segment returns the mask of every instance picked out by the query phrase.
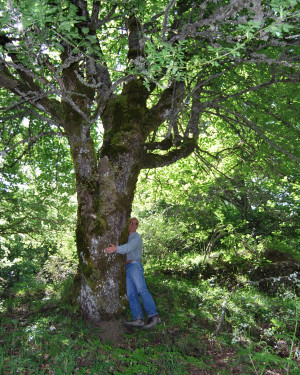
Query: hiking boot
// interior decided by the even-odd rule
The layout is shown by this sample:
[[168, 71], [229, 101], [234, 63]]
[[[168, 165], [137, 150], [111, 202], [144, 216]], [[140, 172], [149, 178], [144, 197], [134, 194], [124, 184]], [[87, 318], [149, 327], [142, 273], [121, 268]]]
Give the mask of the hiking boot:
[[127, 326], [136, 327], [143, 327], [144, 325], [144, 320], [142, 319], [137, 319], [131, 322], [127, 322], [123, 323]]
[[144, 328], [149, 329], [147, 328], [151, 328], [156, 325], [161, 323], [161, 319], [157, 314], [156, 316], [150, 317], [148, 320], [146, 325], [144, 325]]

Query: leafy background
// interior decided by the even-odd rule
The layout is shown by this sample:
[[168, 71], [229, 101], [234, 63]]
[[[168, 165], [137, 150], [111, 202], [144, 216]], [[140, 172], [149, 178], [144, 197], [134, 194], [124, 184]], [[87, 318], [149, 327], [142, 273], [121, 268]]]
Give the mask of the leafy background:
[[[258, 73], [249, 62], [247, 69], [240, 68], [208, 85], [206, 93], [212, 101], [219, 100], [222, 92], [228, 94], [225, 107], [206, 107], [202, 114], [199, 144], [192, 156], [169, 167], [142, 172], [137, 189], [133, 212], [141, 222], [139, 230], [144, 240], [144, 259], [147, 282], [157, 304], [163, 323], [150, 331], [126, 331], [122, 320], [131, 319], [128, 308], [121, 320], [96, 326], [91, 325], [82, 318], [77, 308], [69, 303], [69, 289], [76, 271], [77, 261], [74, 239], [76, 204], [74, 176], [67, 143], [49, 119], [23, 102], [16, 106], [15, 97], [1, 89], [1, 146], [0, 161], [0, 311], [0, 374], [279, 374], [298, 374], [300, 361], [299, 299], [299, 170], [294, 158], [299, 155], [297, 122], [299, 105], [296, 85], [280, 82], [270, 89], [249, 92], [238, 101], [234, 96], [237, 91], [268, 80], [272, 72], [263, 62]], [[55, 68], [60, 65], [59, 52], [65, 39], [72, 45], [74, 55], [79, 51], [102, 62], [103, 55], [93, 48], [95, 37], [76, 27], [82, 20], [73, 5], [62, 1], [58, 5], [45, 1], [25, 0], [5, 13], [7, 2], [1, 1], [1, 26], [9, 29], [11, 38], [22, 36], [21, 26], [33, 31], [30, 39], [19, 39], [18, 58], [39, 77], [46, 75], [50, 84], [44, 87], [50, 98], [56, 97], [58, 87], [51, 69], [43, 70], [33, 64], [37, 56], [43, 58], [47, 55]], [[142, 74], [148, 85], [165, 72], [151, 99], [153, 104], [163, 86], [172, 78], [184, 79], [183, 54], [197, 46], [191, 40], [172, 45], [156, 39], [157, 51], [150, 40], [145, 41], [150, 69], [143, 71], [143, 66], [126, 66], [127, 40], [118, 20], [101, 27], [103, 52], [114, 82], [125, 73]], [[286, 21], [275, 23], [271, 17], [262, 31], [256, 22], [222, 26], [222, 30], [241, 38], [240, 43], [222, 44], [217, 48], [206, 45], [186, 64], [192, 77], [196, 73], [194, 66], [201, 66], [204, 76], [217, 74], [229, 55], [235, 58], [243, 57], [245, 45], [251, 49], [259, 33], [266, 39], [271, 35], [280, 38], [290, 33], [292, 28], [287, 17], [291, 8], [297, 7], [296, 1], [271, 0], [272, 14]], [[123, 14], [118, 9], [120, 20], [132, 3], [145, 22], [150, 21], [152, 12], [165, 8], [168, 2], [154, 1], [124, 2]], [[101, 124], [95, 123], [92, 130], [97, 146], [101, 146], [102, 136]], [[281, 48], [263, 50], [267, 58], [276, 59]], [[236, 115], [243, 112], [249, 121], [248, 126], [239, 126]], [[114, 1], [102, 2], [101, 15], [107, 14]], [[162, 126], [157, 133], [158, 139], [162, 139], [167, 126]], [[188, 120], [180, 113], [179, 120], [183, 124]], [[24, 148], [24, 138], [32, 141]], [[271, 117], [268, 103], [273, 103]], [[288, 66], [282, 72], [290, 72]]]

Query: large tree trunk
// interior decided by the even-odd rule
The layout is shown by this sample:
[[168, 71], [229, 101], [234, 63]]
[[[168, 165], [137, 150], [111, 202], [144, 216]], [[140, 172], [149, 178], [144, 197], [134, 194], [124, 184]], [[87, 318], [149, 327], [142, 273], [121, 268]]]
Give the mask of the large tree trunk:
[[128, 220], [130, 216], [135, 187], [138, 175], [137, 170], [133, 171], [134, 167], [133, 155], [126, 153], [119, 156], [117, 160], [112, 161], [106, 156], [100, 159], [97, 167], [89, 152], [84, 152], [85, 145], [83, 143], [81, 148], [76, 149], [75, 155], [77, 162], [76, 176], [77, 182], [78, 210], [76, 236], [79, 265], [75, 285], [74, 295], [79, 303], [83, 314], [91, 320], [96, 321], [107, 319], [120, 313], [124, 307], [126, 302], [125, 289], [125, 258], [120, 255], [107, 255], [103, 250], [111, 243], [118, 244], [126, 242], [128, 237]]
[[[76, 236], [79, 265], [73, 292], [73, 297], [80, 305], [82, 313], [89, 319], [93, 321], [98, 321], [115, 317], [122, 312], [126, 303], [125, 276], [125, 257], [120, 255], [107, 255], [104, 250], [110, 243], [119, 244], [125, 243], [128, 238], [128, 221], [130, 217], [136, 184], [140, 170], [139, 165], [144, 138], [139, 130], [142, 117], [128, 116], [131, 107], [126, 100], [114, 99], [107, 105], [107, 112], [103, 119], [106, 130], [102, 150], [98, 160], [95, 150], [94, 144], [89, 132], [89, 128], [82, 125], [68, 137], [75, 168], [78, 205]], [[120, 114], [126, 112], [126, 118]], [[117, 120], [122, 116], [122, 121]]]

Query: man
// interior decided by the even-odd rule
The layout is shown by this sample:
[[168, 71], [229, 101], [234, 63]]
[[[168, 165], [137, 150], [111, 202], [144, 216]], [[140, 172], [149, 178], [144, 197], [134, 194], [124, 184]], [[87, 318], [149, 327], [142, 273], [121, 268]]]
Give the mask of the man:
[[[125, 244], [120, 246], [116, 246], [112, 244], [109, 247], [105, 248], [106, 253], [126, 254], [126, 281], [127, 295], [129, 302], [130, 308], [133, 318], [133, 322], [125, 322], [125, 324], [129, 326], [150, 328], [162, 322], [158, 315], [154, 301], [149, 291], [148, 290], [144, 276], [144, 270], [141, 262], [142, 256], [142, 250], [143, 242], [141, 236], [136, 231], [138, 227], [138, 220], [135, 218], [131, 218], [129, 225], [129, 235], [128, 242]], [[144, 323], [144, 316], [142, 307], [139, 296], [140, 296], [148, 318], [147, 324]]]

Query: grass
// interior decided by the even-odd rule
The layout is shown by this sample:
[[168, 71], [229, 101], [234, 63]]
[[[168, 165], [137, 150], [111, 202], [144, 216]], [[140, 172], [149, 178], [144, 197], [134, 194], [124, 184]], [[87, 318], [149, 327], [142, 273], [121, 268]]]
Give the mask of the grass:
[[[95, 327], [84, 321], [77, 310], [66, 303], [64, 298], [69, 282], [56, 284], [37, 283], [33, 277], [25, 282], [16, 284], [4, 293], [0, 306], [1, 312], [0, 345], [0, 375], [20, 374], [25, 375], [95, 374], [170, 375], [200, 374], [217, 375], [233, 374], [276, 375], [286, 374], [295, 375], [299, 374], [300, 355], [299, 342], [299, 298], [292, 291], [284, 290], [271, 297], [260, 292], [255, 286], [244, 284], [234, 291], [213, 278], [203, 280], [196, 277], [188, 277], [165, 273], [157, 267], [146, 268], [146, 276], [149, 288], [154, 296], [162, 318], [163, 323], [151, 330], [132, 330], [120, 332], [120, 339], [116, 341], [106, 341], [101, 338], [101, 327]], [[224, 320], [217, 335], [216, 330], [222, 315], [224, 311]], [[130, 318], [129, 310], [125, 312], [124, 320]]]

